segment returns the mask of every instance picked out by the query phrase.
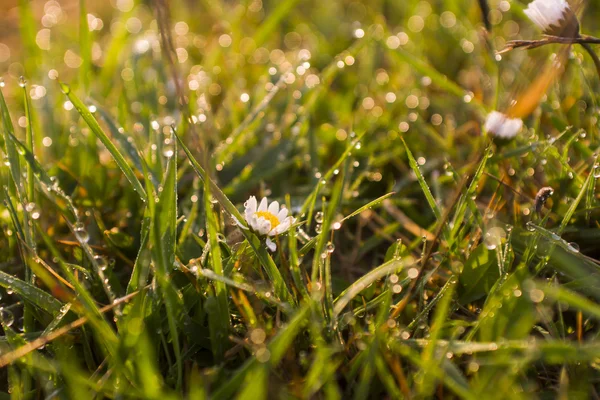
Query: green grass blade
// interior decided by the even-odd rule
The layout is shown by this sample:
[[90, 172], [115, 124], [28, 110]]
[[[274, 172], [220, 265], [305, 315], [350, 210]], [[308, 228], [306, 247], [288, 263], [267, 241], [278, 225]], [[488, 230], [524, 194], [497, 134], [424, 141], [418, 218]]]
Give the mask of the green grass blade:
[[14, 292], [22, 298], [40, 309], [49, 313], [52, 315], [57, 315], [62, 307], [62, 303], [46, 292], [34, 286], [29, 283], [14, 277], [0, 270], [0, 285], [5, 288]]
[[163, 299], [166, 310], [170, 336], [173, 344], [177, 366], [177, 386], [182, 385], [183, 373], [183, 367], [181, 355], [181, 347], [177, 325], [175, 320], [182, 312], [182, 304], [169, 278], [169, 273], [175, 262], [176, 236], [177, 204], [177, 168], [176, 151], [174, 156], [169, 159], [162, 191], [159, 196], [159, 201], [150, 210], [154, 213], [152, 224], [152, 249], [155, 266], [154, 271], [162, 292]]
[[147, 195], [140, 182], [131, 168], [119, 151], [101, 128], [93, 115], [85, 104], [71, 91], [70, 87], [64, 84], [60, 84], [62, 89], [91, 130], [104, 145], [110, 153], [117, 164], [131, 184], [133, 188], [144, 202], [147, 201]]
[[[209, 313], [209, 320], [213, 353], [217, 360], [222, 360], [225, 350], [230, 323], [229, 314], [230, 316], [227, 298], [228, 294], [227, 289], [224, 283], [219, 281], [215, 281], [214, 286], [216, 301], [211, 302], [213, 306]], [[208, 241], [210, 244], [210, 250], [211, 262], [213, 270], [217, 275], [223, 275], [223, 268], [220, 244], [217, 237], [218, 231], [218, 224], [217, 219], [211, 199], [210, 185], [208, 180], [204, 180], [204, 200]]]
[[342, 292], [336, 299], [334, 303], [334, 310], [333, 315], [335, 319], [343, 310], [350, 301], [374, 282], [388, 275], [404, 269], [407, 262], [404, 260], [395, 260], [395, 259], [383, 264], [364, 275]]

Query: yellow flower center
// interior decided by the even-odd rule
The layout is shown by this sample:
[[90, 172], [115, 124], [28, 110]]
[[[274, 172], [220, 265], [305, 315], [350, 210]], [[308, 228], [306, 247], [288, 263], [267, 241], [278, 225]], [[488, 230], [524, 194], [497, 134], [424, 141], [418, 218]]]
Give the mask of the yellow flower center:
[[273, 229], [280, 224], [280, 222], [278, 218], [273, 214], [267, 211], [259, 211], [254, 214], [259, 218], [262, 217], [271, 222], [271, 230]]

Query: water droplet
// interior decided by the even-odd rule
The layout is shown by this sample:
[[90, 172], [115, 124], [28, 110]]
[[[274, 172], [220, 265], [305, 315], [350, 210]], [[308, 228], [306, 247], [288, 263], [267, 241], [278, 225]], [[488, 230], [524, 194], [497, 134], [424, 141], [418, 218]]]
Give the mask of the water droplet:
[[89, 235], [85, 228], [84, 224], [80, 222], [77, 222], [74, 226], [74, 232], [79, 241], [83, 243], [87, 243], [89, 240]]
[[94, 258], [95, 261], [101, 271], [105, 271], [106, 270], [108, 266], [108, 262], [106, 258], [100, 255], [95, 255]]
[[535, 231], [536, 229], [535, 225], [530, 221], [526, 223], [526, 229], [531, 232]]
[[600, 178], [600, 165], [595, 165], [593, 171], [593, 177], [597, 179]]
[[331, 254], [332, 253], [335, 251], [335, 246], [332, 242], [328, 242], [326, 246], [326, 249], [327, 253]]
[[168, 158], [172, 157], [174, 154], [174, 147], [170, 145], [168, 146], [163, 147], [163, 156], [167, 157]]
[[323, 212], [320, 212], [320, 211], [316, 213], [314, 218], [316, 223], [318, 224], [322, 224], [323, 222], [324, 216]]
[[414, 279], [418, 277], [419, 273], [418, 269], [413, 267], [408, 270], [407, 274], [410, 279]]
[[14, 316], [11, 311], [3, 308], [1, 308], [0, 311], [0, 320], [2, 324], [8, 327], [10, 327], [14, 322]]
[[25, 206], [26, 211], [30, 213], [32, 219], [36, 220], [40, 218], [41, 213], [39, 209], [35, 203], [31, 202]]
[[27, 82], [27, 80], [23, 77], [25, 76], [20, 76], [19, 81], [19, 86], [23, 88], [26, 86]]
[[579, 253], [580, 249], [579, 245], [578, 244], [574, 242], [571, 242], [567, 244], [567, 249], [570, 251], [574, 253]]

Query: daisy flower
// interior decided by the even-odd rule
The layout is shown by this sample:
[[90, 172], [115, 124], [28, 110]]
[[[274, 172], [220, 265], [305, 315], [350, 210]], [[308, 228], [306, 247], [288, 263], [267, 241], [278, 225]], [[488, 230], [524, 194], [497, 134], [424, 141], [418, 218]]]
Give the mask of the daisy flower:
[[488, 133], [500, 138], [507, 139], [513, 138], [522, 128], [523, 124], [522, 120], [518, 118], [510, 118], [506, 115], [498, 111], [489, 112], [485, 122], [484, 128]]
[[578, 22], [574, 14], [571, 10], [569, 4], [566, 0], [533, 0], [524, 11], [528, 18], [545, 33], [550, 35], [563, 36], [566, 27], [566, 23], [573, 24], [576, 29], [575, 32], [578, 32]]
[[286, 207], [281, 207], [277, 201], [269, 203], [266, 197], [261, 200], [259, 205], [255, 196], [251, 196], [244, 204], [244, 216], [250, 228], [259, 235], [267, 237], [266, 244], [270, 251], [274, 252], [276, 249], [276, 243], [270, 238], [285, 233], [296, 220], [292, 216], [288, 216], [288, 211]]

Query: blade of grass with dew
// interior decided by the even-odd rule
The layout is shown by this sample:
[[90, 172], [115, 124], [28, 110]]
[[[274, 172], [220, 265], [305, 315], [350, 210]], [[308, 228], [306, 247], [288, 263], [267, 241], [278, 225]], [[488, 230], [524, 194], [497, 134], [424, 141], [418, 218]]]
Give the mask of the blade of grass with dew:
[[[322, 223], [322, 230], [318, 235], [313, 258], [311, 277], [311, 284], [315, 284], [318, 280], [319, 274], [323, 280], [327, 280], [326, 276], [329, 275], [330, 279], [330, 272], [323, 271], [322, 268], [325, 260], [322, 256], [327, 256], [326, 249], [326, 245], [329, 240], [329, 235], [333, 221], [342, 198], [342, 194], [345, 182], [345, 179], [347, 164], [342, 170], [332, 189], [330, 200]], [[333, 299], [329, 297], [331, 293], [326, 293], [326, 299]], [[330, 288], [326, 288], [326, 292], [332, 289]], [[331, 311], [331, 307], [327, 308]], [[327, 305], [332, 306], [332, 304]]]
[[255, 295], [262, 300], [281, 308], [284, 313], [291, 314], [293, 310], [289, 304], [280, 302], [270, 296], [270, 292], [266, 292], [241, 279], [240, 277], [235, 277], [235, 280], [216, 274], [213, 270], [201, 268], [197, 272], [204, 277], [211, 280], [223, 283], [225, 285], [233, 287]]
[[353, 217], [358, 215], [364, 211], [374, 208], [377, 206], [386, 199], [394, 195], [396, 193], [394, 192], [390, 192], [366, 204], [343, 218], [340, 222], [343, 222]]
[[[128, 294], [134, 292], [146, 284], [150, 270], [150, 261], [152, 257], [152, 252], [149, 245], [153, 239], [152, 234], [154, 214], [155, 212], [155, 204], [148, 204], [145, 209], [140, 233], [141, 241], [131, 277], [127, 289]], [[145, 160], [140, 156], [140, 163], [142, 167], [142, 171], [147, 192], [154, 198], [155, 188], [150, 177], [150, 172]]]
[[[214, 282], [214, 301], [207, 300], [214, 306], [208, 311], [209, 319], [209, 325], [214, 358], [220, 361], [223, 360], [230, 323], [230, 316], [227, 298], [227, 289], [224, 283], [218, 280]], [[210, 245], [210, 255], [213, 272], [218, 275], [223, 275], [223, 269], [220, 242], [217, 237], [218, 233], [218, 223], [211, 197], [210, 184], [206, 179], [204, 182], [204, 201], [208, 242]]]
[[206, 172], [195, 159], [185, 144], [178, 135], [174, 133], [177, 138], [180, 145], [183, 149], [195, 172], [203, 181], [207, 181], [210, 187], [210, 192], [217, 200], [225, 210], [241, 226], [241, 230], [259, 260], [266, 271], [275, 289], [275, 293], [281, 301], [286, 302], [295, 306], [296, 302], [288, 288], [279, 270], [258, 237], [249, 230], [243, 216], [214, 182], [206, 173]]
[[[449, 280], [450, 285], [442, 298], [437, 305], [433, 320], [429, 334], [429, 345], [423, 351], [421, 356], [422, 360], [422, 368], [423, 378], [417, 385], [418, 393], [425, 398], [432, 396], [435, 388], [434, 384], [433, 375], [430, 371], [434, 366], [438, 366], [440, 362], [439, 355], [436, 351], [437, 342], [441, 335], [447, 318], [457, 281], [456, 277], [452, 276]], [[442, 353], [442, 361], [447, 354]]]
[[457, 205], [452, 229], [450, 233], [450, 240], [453, 244], [457, 239], [456, 237], [461, 227], [466, 214], [467, 208], [472, 200], [472, 198], [476, 193], [479, 182], [492, 152], [491, 146], [490, 148], [486, 149], [485, 153], [474, 174], [470, 184], [465, 193], [462, 195], [458, 205]]
[[364, 275], [347, 288], [335, 299], [333, 313], [335, 319], [343, 310], [349, 302], [361, 292], [374, 282], [388, 275], [389, 274], [398, 272], [405, 268], [405, 261], [401, 260], [392, 260], [383, 264]]
[[[296, 227], [292, 226], [289, 230], [288, 235], [289, 261], [289, 267], [291, 275], [297, 290], [301, 293], [303, 299], [309, 296], [307, 288], [303, 280], [300, 268], [299, 253], [297, 247]], [[286, 194], [286, 203], [288, 210], [292, 210], [291, 205], [290, 196]]]
[[67, 96], [81, 116], [98, 139], [102, 142], [126, 177], [142, 201], [147, 202], [147, 195], [132, 169], [116, 147], [101, 128], [93, 115], [85, 104], [73, 93], [68, 85], [61, 83], [61, 89]]
[[53, 297], [48, 293], [36, 287], [29, 283], [14, 277], [0, 270], [0, 286], [13, 291], [23, 299], [39, 308], [40, 309], [49, 313], [52, 315], [57, 315], [62, 307], [62, 303]]
[[588, 188], [591, 184], [595, 184], [594, 171], [595, 166], [597, 161], [597, 157], [593, 161], [591, 169], [580, 190], [576, 198], [571, 203], [560, 224], [558, 231], [559, 234], [562, 234], [577, 208], [579, 204], [583, 198], [585, 194], [589, 189]]
[[[35, 185], [34, 172], [32, 166], [28, 163], [26, 167], [27, 184], [26, 189], [26, 196], [28, 204], [25, 208], [25, 218], [28, 246], [34, 253], [36, 247], [34, 230], [28, 220], [29, 218], [36, 219], [31, 215], [26, 215], [30, 212], [29, 205], [30, 204], [35, 204]], [[21, 79], [20, 84], [23, 90], [23, 100], [25, 112], [26, 124], [26, 146], [31, 153], [34, 152], [33, 123], [30, 100], [27, 91], [26, 82]], [[26, 303], [23, 313], [23, 332], [30, 332], [34, 330], [35, 324], [34, 317], [29, 305]], [[33, 262], [29, 256], [25, 260], [25, 281], [35, 283], [35, 276], [28, 264]], [[31, 378], [24, 376], [23, 379], [25, 383], [25, 391], [28, 392], [31, 385]]]
[[[56, 181], [51, 178], [37, 160], [32, 152], [20, 141], [12, 134], [9, 133], [6, 138], [13, 143], [19, 153], [23, 155], [23, 158], [27, 164], [32, 170], [35, 176], [42, 184], [47, 191], [43, 193], [50, 192], [54, 193], [64, 201], [70, 214], [62, 213], [66, 218], [77, 219], [77, 212], [71, 198], [60, 188]], [[57, 205], [58, 209], [62, 211], [62, 208]], [[51, 197], [48, 195], [49, 200], [53, 201]]]
[[20, 165], [19, 154], [13, 142], [7, 138], [11, 135], [14, 135], [14, 130], [9, 111], [6, 104], [3, 92], [4, 91], [0, 90], [0, 117], [2, 121], [4, 144], [4, 150], [9, 164], [9, 168], [13, 181], [20, 196], [22, 187], [21, 178], [21, 169]]
[[[21, 258], [33, 272], [37, 274], [39, 279], [55, 294], [64, 294], [64, 291], [60, 283], [57, 282], [56, 277], [52, 275], [40, 266], [38, 264], [38, 258], [33, 259], [34, 251], [32, 247], [28, 244], [28, 240], [25, 236], [23, 232], [29, 232], [29, 237], [31, 237], [33, 233], [33, 225], [24, 230], [18, 218], [16, 209], [10, 197], [7, 192], [5, 186], [4, 190], [5, 198], [4, 202], [8, 213], [13, 223], [14, 228], [17, 233], [18, 246], [20, 251]], [[34, 282], [30, 282], [32, 285]]]
[[441, 212], [430, 190], [428, 185], [425, 180], [416, 161], [405, 140], [402, 137], [402, 141], [406, 151], [409, 163], [409, 165], [415, 174], [418, 182], [429, 205], [435, 216], [439, 220], [441, 217]]
[[341, 166], [352, 154], [352, 150], [356, 145], [368, 132], [364, 132], [357, 136], [346, 148], [344, 152], [333, 165], [321, 178], [315, 185], [314, 189], [304, 202], [301, 207], [299, 214], [301, 215], [307, 212], [307, 227], [310, 228], [316, 200], [322, 187], [321, 180], [328, 181], [334, 176]]
[[86, 289], [74, 275], [69, 266], [64, 260], [56, 246], [46, 232], [36, 224], [38, 235], [39, 235], [66, 277], [68, 282], [73, 285], [77, 294], [77, 301], [74, 301], [71, 308], [81, 316], [84, 316], [94, 324], [95, 328], [99, 333], [100, 337], [104, 339], [106, 347], [110, 349], [109, 353], [115, 351], [112, 347], [117, 341], [117, 337], [112, 327], [103, 317], [92, 294]]
[[176, 177], [177, 169], [177, 153], [176, 150], [168, 162], [162, 191], [159, 196], [158, 201], [155, 205], [153, 199], [147, 202], [152, 217], [151, 235], [152, 251], [155, 268], [154, 269], [155, 275], [162, 292], [162, 298], [165, 306], [170, 335], [173, 344], [177, 367], [177, 387], [181, 386], [183, 378], [183, 361], [181, 357], [181, 348], [178, 330], [175, 318], [182, 314], [182, 304], [169, 277], [169, 272], [174, 264], [175, 260], [177, 207], [177, 181]]
[[[133, 139], [133, 136], [127, 136], [122, 129], [117, 127], [117, 123], [105, 109], [97, 104], [95, 104], [98, 114], [108, 128], [113, 138], [117, 140], [119, 144], [125, 151], [139, 172], [143, 172], [142, 159]], [[160, 182], [154, 173], [152, 170], [150, 176], [154, 185], [158, 186]], [[148, 174], [144, 174], [144, 176], [148, 176]]]

